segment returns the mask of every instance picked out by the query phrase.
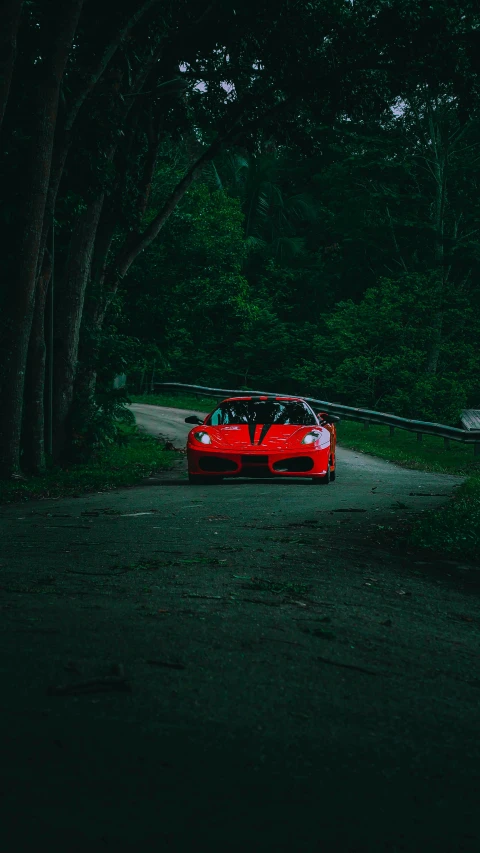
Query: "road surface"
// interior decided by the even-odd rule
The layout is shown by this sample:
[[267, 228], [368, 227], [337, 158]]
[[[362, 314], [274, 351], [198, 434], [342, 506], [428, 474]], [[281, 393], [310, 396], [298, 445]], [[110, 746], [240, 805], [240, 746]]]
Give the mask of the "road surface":
[[[426, 508], [446, 500], [457, 479], [409, 471], [340, 448], [338, 481], [321, 490], [301, 481], [228, 481], [218, 487], [189, 487], [184, 464], [140, 487], [74, 498], [3, 507], [0, 512], [2, 732], [0, 850], [5, 851], [130, 851], [342, 853], [479, 851], [479, 648], [480, 618], [478, 568], [428, 559], [422, 554], [404, 551], [389, 532]], [[184, 412], [142, 410], [136, 409], [139, 423], [179, 443], [185, 437]]]

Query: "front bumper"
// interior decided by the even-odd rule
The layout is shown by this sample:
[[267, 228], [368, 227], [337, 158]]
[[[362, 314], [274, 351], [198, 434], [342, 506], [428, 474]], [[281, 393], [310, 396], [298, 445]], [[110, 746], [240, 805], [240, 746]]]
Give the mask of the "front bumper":
[[280, 476], [301, 477], [324, 476], [327, 470], [330, 454], [330, 448], [319, 449], [303, 448], [297, 450], [291, 449], [280, 452], [257, 452], [245, 449], [244, 452], [202, 447], [198, 448], [188, 444], [187, 449], [188, 470], [190, 474], [206, 476], [247, 477], [261, 477]]

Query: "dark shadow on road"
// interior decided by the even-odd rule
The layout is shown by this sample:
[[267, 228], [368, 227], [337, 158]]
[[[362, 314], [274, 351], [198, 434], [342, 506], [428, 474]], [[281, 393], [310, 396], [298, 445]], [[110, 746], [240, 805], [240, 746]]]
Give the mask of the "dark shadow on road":
[[[286, 486], [293, 486], [312, 487], [316, 485], [306, 478], [301, 480], [292, 478], [287, 479], [265, 478], [230, 478], [220, 483], [193, 484], [192, 488], [222, 488], [228, 485], [234, 485], [251, 486], [255, 485]], [[144, 485], [159, 486], [191, 486], [188, 480], [180, 479], [175, 479], [167, 480], [150, 478], [152, 479], [145, 482]]]

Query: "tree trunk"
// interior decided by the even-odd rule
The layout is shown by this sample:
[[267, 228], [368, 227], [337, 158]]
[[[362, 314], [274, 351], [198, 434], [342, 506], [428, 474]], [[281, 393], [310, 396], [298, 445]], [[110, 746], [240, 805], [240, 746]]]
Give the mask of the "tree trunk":
[[0, 130], [2, 125], [3, 119], [8, 101], [16, 54], [16, 39], [22, 11], [23, 0], [6, 0], [3, 6], [1, 15], [2, 19], [2, 28], [0, 32]]
[[56, 296], [54, 335], [54, 354], [53, 453], [55, 461], [61, 461], [64, 454], [67, 436], [68, 420], [71, 408], [77, 365], [80, 329], [86, 288], [90, 273], [94, 244], [105, 194], [101, 193], [79, 217], [71, 239], [68, 256], [62, 282]]
[[[91, 276], [93, 262], [95, 266], [95, 275], [104, 276], [103, 270], [118, 219], [118, 206], [113, 210], [111, 203], [103, 216], [106, 193], [102, 193], [79, 218], [70, 246], [62, 287], [57, 297], [54, 378], [53, 455], [55, 461], [60, 462], [67, 453], [79, 353], [79, 342], [87, 284]], [[148, 59], [135, 82], [141, 90], [157, 58], [155, 52]], [[135, 102], [133, 98], [126, 101], [121, 118], [125, 122]], [[106, 159], [112, 162], [118, 145], [114, 144], [107, 152]], [[99, 225], [102, 217], [104, 227], [99, 231]], [[94, 299], [98, 295], [94, 289]]]
[[48, 35], [49, 43], [45, 47], [45, 59], [40, 68], [32, 96], [31, 139], [28, 162], [26, 166], [24, 183], [20, 193], [20, 217], [16, 224], [15, 267], [10, 270], [3, 316], [4, 332], [2, 344], [6, 354], [2, 385], [2, 408], [0, 414], [0, 476], [9, 476], [20, 469], [20, 444], [23, 408], [23, 398], [28, 348], [33, 312], [38, 259], [49, 180], [60, 87], [64, 71], [84, 0], [77, 0], [67, 3], [58, 1], [52, 15], [52, 28]]
[[45, 257], [44, 267], [37, 283], [35, 295], [35, 304], [29, 346], [25, 388], [23, 430], [22, 439], [23, 455], [23, 461], [25, 469], [35, 474], [41, 473], [45, 467], [45, 420], [44, 403], [45, 381], [46, 352], [45, 333], [45, 308], [48, 289], [52, 271], [52, 257], [49, 252]]
[[51, 172], [45, 211], [44, 224], [39, 255], [39, 274], [48, 240], [48, 236], [55, 209], [57, 197], [66, 162], [73, 139], [72, 131], [80, 111], [84, 103], [97, 84], [120, 46], [130, 34], [132, 29], [147, 12], [156, 4], [159, 0], [145, 0], [117, 31], [113, 33], [109, 42], [99, 56], [96, 62], [81, 75], [81, 81], [68, 107], [63, 125], [56, 130]]
[[437, 280], [436, 295], [436, 309], [432, 319], [432, 328], [427, 358], [426, 371], [427, 375], [436, 375], [443, 337], [443, 308], [446, 286], [446, 275], [444, 259], [444, 239], [446, 195], [447, 161], [446, 143], [442, 139], [442, 132], [431, 105], [429, 105], [429, 125], [433, 156], [432, 168], [435, 184], [434, 215], [433, 219], [434, 233], [434, 261]]

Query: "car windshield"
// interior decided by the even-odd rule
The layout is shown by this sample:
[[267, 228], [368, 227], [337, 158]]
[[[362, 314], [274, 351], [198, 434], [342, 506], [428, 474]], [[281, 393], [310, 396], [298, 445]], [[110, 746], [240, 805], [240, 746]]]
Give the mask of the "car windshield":
[[250, 400], [240, 401], [236, 400], [223, 403], [211, 414], [206, 423], [210, 425], [252, 424], [316, 425], [317, 421], [313, 412], [303, 401], [266, 401]]

